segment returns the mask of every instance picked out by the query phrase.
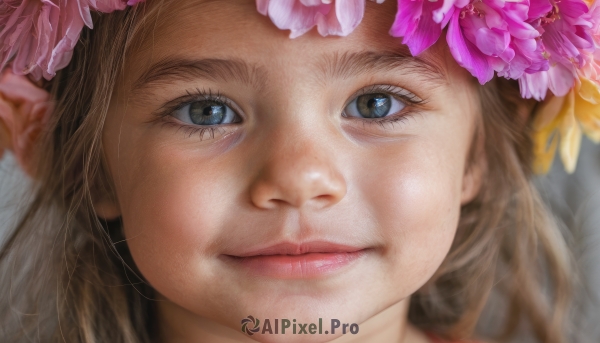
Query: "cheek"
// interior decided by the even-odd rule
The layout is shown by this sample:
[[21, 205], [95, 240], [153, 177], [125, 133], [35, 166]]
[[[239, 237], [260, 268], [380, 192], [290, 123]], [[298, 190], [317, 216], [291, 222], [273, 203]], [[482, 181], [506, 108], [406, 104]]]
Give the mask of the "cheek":
[[369, 165], [378, 167], [363, 175], [359, 178], [365, 181], [362, 188], [366, 201], [377, 220], [381, 234], [388, 243], [385, 255], [387, 274], [392, 284], [407, 287], [406, 292], [413, 292], [432, 275], [442, 262], [449, 250], [455, 234], [460, 214], [460, 193], [462, 178], [463, 159], [440, 146], [428, 141], [422, 141], [403, 145], [371, 159]]
[[201, 274], [206, 274], [208, 266], [197, 262], [211, 252], [211, 244], [221, 229], [221, 225], [230, 211], [228, 206], [231, 201], [227, 197], [227, 189], [234, 185], [234, 181], [224, 173], [228, 168], [217, 163], [207, 163], [206, 157], [197, 155], [198, 163], [194, 163], [195, 158], [188, 153], [183, 157], [180, 149], [173, 147], [155, 147], [146, 145], [146, 149], [136, 152], [131, 161], [140, 161], [131, 163], [124, 183], [128, 187], [121, 189], [118, 195], [121, 203], [123, 221], [128, 245], [137, 266], [145, 277], [158, 289], [162, 288], [161, 283], [183, 282], [188, 274], [179, 272], [183, 270], [194, 270]]

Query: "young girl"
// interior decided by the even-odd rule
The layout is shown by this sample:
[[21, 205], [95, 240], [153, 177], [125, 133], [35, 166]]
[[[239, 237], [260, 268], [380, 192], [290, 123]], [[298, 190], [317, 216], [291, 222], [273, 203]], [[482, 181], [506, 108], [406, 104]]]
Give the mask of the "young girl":
[[[545, 171], [558, 147], [568, 169], [574, 168], [582, 130], [592, 138], [600, 138], [596, 52], [597, 8], [580, 0], [465, 1], [263, 0], [254, 1], [162, 0], [4, 0], [0, 6], [0, 36], [4, 69], [0, 83], [2, 148], [10, 149], [35, 181], [35, 198], [5, 242], [0, 257], [0, 342], [394, 342], [505, 341], [521, 325], [542, 342], [571, 342], [574, 338], [568, 319], [570, 294], [574, 277], [565, 242], [530, 183], [533, 170]], [[474, 329], [491, 292], [499, 293], [507, 307], [488, 338]]]

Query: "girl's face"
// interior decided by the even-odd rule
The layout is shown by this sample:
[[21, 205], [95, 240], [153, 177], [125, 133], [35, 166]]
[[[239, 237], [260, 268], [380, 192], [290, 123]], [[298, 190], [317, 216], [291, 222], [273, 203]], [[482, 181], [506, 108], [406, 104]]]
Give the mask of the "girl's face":
[[[240, 333], [240, 321], [250, 315], [260, 319], [296, 319], [296, 323], [317, 323], [321, 317], [326, 328], [333, 317], [343, 323], [361, 323], [407, 298], [431, 277], [448, 253], [457, 228], [461, 206], [477, 193], [480, 168], [466, 169], [478, 111], [475, 83], [466, 71], [454, 64], [442, 42], [418, 58], [412, 58], [399, 39], [388, 36], [396, 4], [390, 0], [381, 5], [369, 2], [361, 25], [348, 37], [321, 37], [314, 31], [293, 40], [256, 11], [255, 1], [175, 1], [161, 3], [161, 14], [153, 32], [132, 56], [112, 100], [103, 135], [106, 159], [119, 202], [99, 201], [96, 206], [99, 215], [108, 218], [121, 215], [129, 248], [139, 270], [160, 295], [159, 310], [182, 320], [219, 323]], [[256, 340], [275, 341], [284, 339], [280, 335], [253, 335]], [[284, 341], [303, 340], [306, 336], [288, 334]]]

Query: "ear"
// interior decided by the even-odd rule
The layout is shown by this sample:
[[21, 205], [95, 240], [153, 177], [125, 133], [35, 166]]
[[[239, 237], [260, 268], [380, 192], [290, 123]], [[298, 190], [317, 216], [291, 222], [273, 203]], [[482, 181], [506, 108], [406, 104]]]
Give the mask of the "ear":
[[103, 162], [96, 177], [95, 184], [91, 191], [93, 199], [93, 204], [94, 210], [97, 216], [105, 220], [110, 221], [114, 220], [121, 216], [121, 212], [117, 197], [111, 182], [106, 171], [107, 169], [106, 165]]
[[120, 208], [117, 202], [106, 198], [102, 198], [104, 199], [94, 200], [93, 204], [94, 210], [97, 216], [108, 221], [114, 220], [121, 216]]
[[484, 172], [482, 167], [477, 164], [475, 164], [467, 169], [463, 177], [463, 184], [461, 192], [461, 205], [464, 205], [473, 200], [479, 192], [481, 188], [483, 176]]

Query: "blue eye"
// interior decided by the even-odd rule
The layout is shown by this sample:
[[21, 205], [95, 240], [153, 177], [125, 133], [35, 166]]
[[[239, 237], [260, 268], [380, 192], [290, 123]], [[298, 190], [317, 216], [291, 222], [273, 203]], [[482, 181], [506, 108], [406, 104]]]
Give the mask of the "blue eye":
[[210, 125], [229, 124], [235, 122], [237, 115], [232, 109], [221, 101], [209, 100], [203, 100], [190, 103], [179, 109], [174, 112], [173, 116], [182, 121], [189, 124], [200, 125]]
[[399, 112], [406, 106], [403, 102], [388, 94], [382, 93], [371, 93], [358, 96], [348, 104], [344, 110], [344, 113], [352, 117], [367, 118], [381, 118]]

